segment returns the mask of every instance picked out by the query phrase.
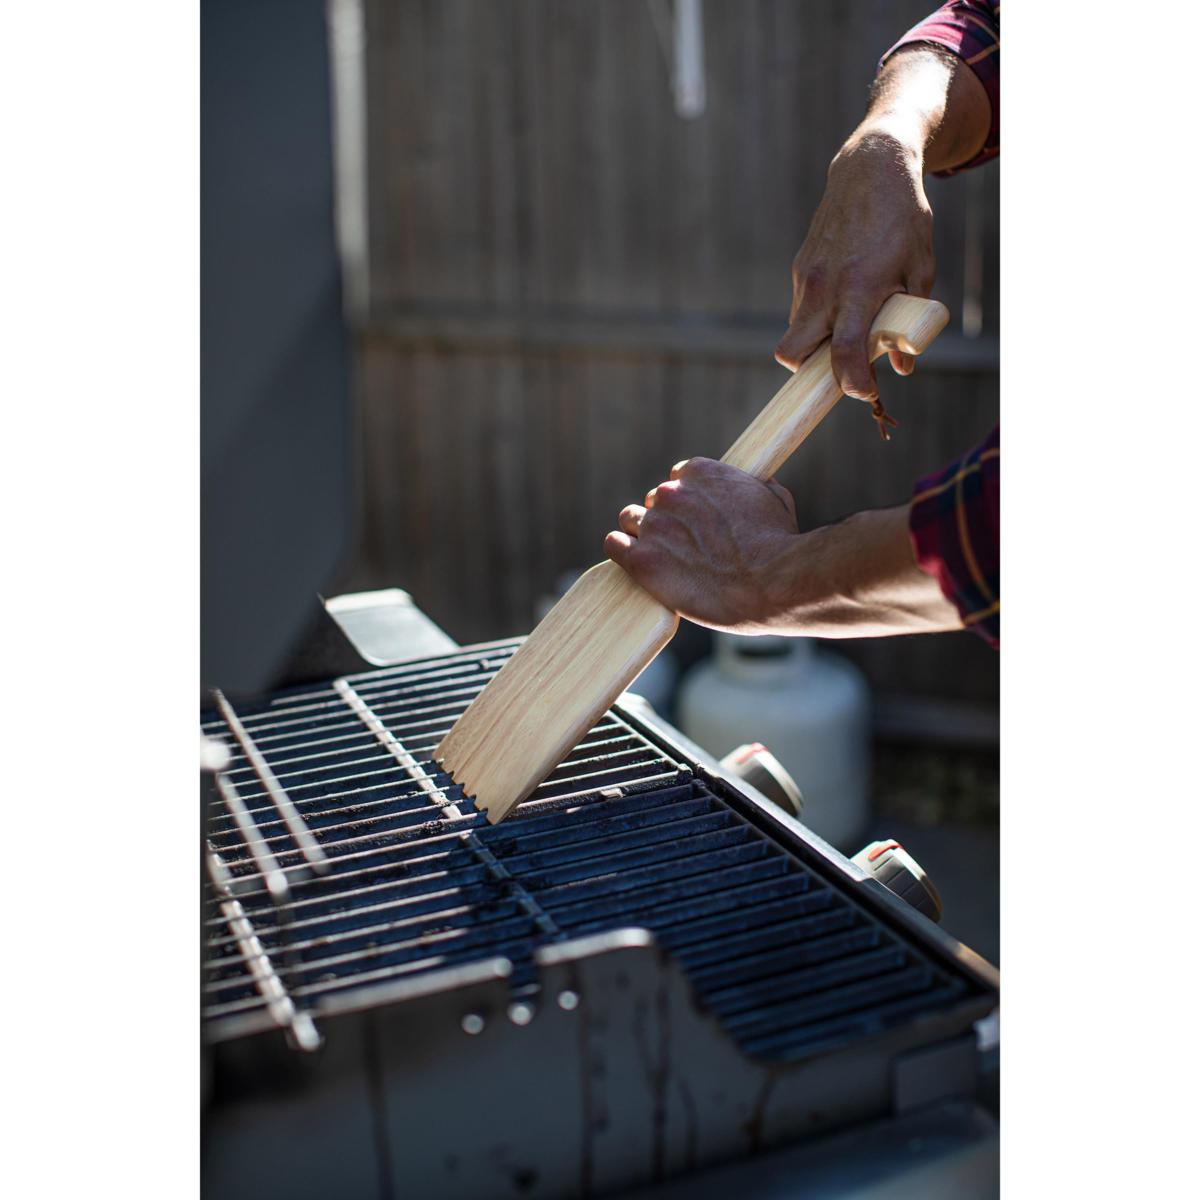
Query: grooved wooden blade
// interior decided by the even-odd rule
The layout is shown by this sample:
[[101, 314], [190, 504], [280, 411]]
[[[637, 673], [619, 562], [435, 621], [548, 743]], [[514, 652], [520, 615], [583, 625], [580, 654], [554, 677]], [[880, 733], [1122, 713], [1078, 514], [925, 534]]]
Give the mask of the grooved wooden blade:
[[612, 561], [591, 568], [582, 576], [476, 698], [438, 745], [433, 756], [495, 824], [538, 786], [589, 731], [606, 709], [671, 639], [680, 619], [641, 589]]

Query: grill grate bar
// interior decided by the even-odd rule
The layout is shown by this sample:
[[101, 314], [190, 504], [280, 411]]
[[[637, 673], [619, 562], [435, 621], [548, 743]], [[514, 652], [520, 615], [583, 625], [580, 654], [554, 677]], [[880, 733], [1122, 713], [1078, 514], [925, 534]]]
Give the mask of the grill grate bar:
[[335, 688], [343, 700], [399, 763], [418, 785], [425, 796], [436, 808], [445, 810], [450, 817], [461, 819], [464, 815], [437, 786], [401, 742], [383, 723], [367, 704], [343, 678], [335, 682]]
[[878, 932], [866, 926], [855, 926], [841, 911], [814, 914], [804, 921], [802, 937], [788, 938], [789, 926], [776, 930], [774, 936], [765, 938], [754, 933], [746, 932], [730, 935], [716, 944], [724, 951], [722, 960], [703, 968], [696, 967], [687, 951], [668, 946], [685, 965], [691, 978], [704, 987], [714, 1006], [720, 1006], [719, 992], [726, 988], [762, 988], [769, 981], [792, 971], [810, 968], [813, 964], [846, 960], [879, 948], [880, 940]]
[[[260, 744], [305, 737], [320, 718], [314, 713], [255, 726], [254, 731]], [[445, 703], [405, 712], [401, 715], [408, 717], [421, 716], [428, 719], [406, 722], [406, 731], [434, 724], [441, 724], [443, 732], [451, 726], [443, 723], [448, 719], [452, 725], [455, 715], [465, 707], [453, 693]], [[332, 720], [324, 721], [320, 727], [327, 731], [353, 729], [355, 722], [346, 718], [340, 701], [335, 700], [321, 706], [329, 710], [327, 714]], [[403, 708], [405, 703], [402, 699], [378, 705], [381, 711], [393, 708]], [[464, 691], [463, 695], [473, 697], [482, 686]], [[287, 730], [283, 732], [264, 733], [265, 730]], [[429, 716], [436, 713], [446, 715]]]
[[[382, 889], [437, 887], [439, 881], [448, 880], [453, 872], [455, 882], [473, 882], [472, 877], [465, 873], [465, 865], [461, 860], [456, 866], [453, 861], [455, 849], [465, 854], [461, 840], [456, 833], [447, 833], [454, 842], [446, 851], [420, 857], [412, 861], [425, 864], [427, 869], [418, 874], [407, 874], [401, 879], [396, 878], [397, 871], [407, 871], [408, 860], [390, 856], [381, 863], [336, 876], [339, 882], [352, 879], [352, 886], [335, 892], [323, 889], [310, 897], [293, 900], [290, 906], [292, 912], [308, 907], [346, 905], [357, 905], [357, 901]], [[358, 886], [356, 881], [368, 877], [373, 877], [387, 873], [383, 882]], [[250, 905], [256, 896], [242, 894], [243, 903]], [[475, 870], [487, 870], [481, 864], [477, 864]], [[252, 915], [257, 910], [249, 909]]]
[[238, 716], [221, 691], [216, 690], [213, 694], [221, 714], [254, 772], [279, 813], [305, 859], [315, 872], [321, 873], [328, 869], [326, 859], [320, 847], [310, 833], [272, 769], [254, 743]]
[[[642, 913], [675, 947], [686, 951], [698, 965], [704, 961], [703, 950], [728, 932], [756, 932], [778, 920], [788, 924], [809, 914], [836, 909], [836, 898], [831, 889], [814, 883], [807, 875], [797, 872], [785, 872], [758, 879], [694, 900], [655, 905]], [[838, 909], [853, 920], [851, 910]]]
[[[289, 923], [287, 949], [296, 952], [361, 937], [370, 937], [415, 926], [441, 925], [477, 911], [472, 902], [486, 898], [484, 887], [476, 887], [467, 895], [459, 889], [445, 889], [433, 898], [422, 897], [421, 901], [430, 899], [434, 907], [420, 911], [421, 903], [409, 900], [407, 910], [393, 903], [354, 910], [354, 916], [363, 921], [397, 911], [412, 913], [392, 920], [378, 920], [370, 924], [348, 925], [304, 940], [295, 936], [310, 930], [325, 930], [328, 918], [320, 917]], [[231, 938], [213, 938], [208, 942], [213, 948], [223, 949], [233, 942]], [[266, 945], [269, 938], [264, 932], [259, 938]], [[497, 912], [503, 905], [492, 905]]]
[[739, 1039], [747, 1053], [789, 1061], [839, 1046], [850, 1031], [865, 1036], [883, 1031], [899, 1019], [931, 1009], [935, 1009], [958, 998], [962, 993], [962, 987], [950, 984], [892, 1002], [878, 1003], [865, 1015], [860, 1008], [809, 1025], [801, 1031], [783, 1027], [755, 1036], [743, 1036]]
[[[404, 962], [426, 957], [429, 947], [452, 942], [459, 944], [445, 947], [446, 952], [468, 950], [478, 946], [510, 943], [530, 936], [530, 919], [526, 913], [509, 913], [490, 922], [405, 932], [405, 937], [319, 957], [311, 957], [300, 963], [275, 967], [279, 978], [299, 978], [333, 972], [335, 968], [354, 966], [387, 957], [395, 957]], [[217, 977], [202, 985], [206, 994], [227, 991], [245, 986], [244, 977], [224, 978]], [[266, 950], [260, 946], [260, 952], [266, 955]], [[318, 941], [318, 948], [325, 948]]]
[[[306, 772], [290, 773], [289, 777], [305, 776], [310, 782], [291, 785], [293, 802], [298, 806], [310, 805], [352, 794], [354, 790], [309, 796], [299, 795], [302, 791], [386, 775], [395, 768], [393, 764], [376, 755], [326, 767], [309, 768]], [[594, 743], [583, 743], [538, 789], [568, 781], [575, 782], [596, 773], [573, 775], [567, 770], [591, 762], [607, 762], [636, 755], [646, 756], [654, 752], [632, 735], [625, 735]], [[627, 772], [638, 764], [614, 764], [605, 773]], [[265, 793], [242, 790], [241, 794], [248, 802], [262, 798]], [[580, 752], [595, 749], [600, 746], [611, 747], [606, 753], [579, 757]], [[314, 778], [314, 772], [335, 771], [344, 772], [331, 779]], [[348, 769], [360, 766], [377, 766], [381, 761], [387, 764], [378, 769], [347, 773]], [[414, 759], [421, 750], [404, 741], [404, 748]], [[271, 805], [250, 808], [251, 813], [270, 812]], [[232, 777], [246, 768], [236, 768], [225, 773]], [[306, 816], [310, 821], [317, 815], [306, 811]]]
[[[417, 863], [449, 865], [461, 841], [456, 830], [430, 835], [419, 829], [395, 845], [373, 848], [334, 858], [333, 876], [320, 886], [303, 879], [293, 884], [293, 890], [315, 890], [318, 894], [313, 899], [292, 899], [291, 912], [313, 904], [349, 903], [380, 888], [406, 886], [448, 876], [446, 869], [400, 880], [388, 879], [381, 884], [360, 886], [360, 881], [386, 872], [407, 871]], [[559, 815], [531, 817], [516, 825], [508, 822], [496, 847], [508, 853], [507, 833], [516, 828], [520, 833], [518, 845], [545, 846], [548, 838], [555, 844], [606, 836], [608, 829], [647, 826], [673, 820], [681, 820], [713, 806], [712, 799], [694, 799], [690, 788], [683, 787], [664, 792], [592, 804], [574, 811], [572, 823], [564, 829]], [[351, 864], [375, 857], [384, 860], [368, 867]], [[796, 875], [797, 885], [807, 885], [807, 877]], [[244, 904], [254, 897], [243, 894]]]
[[465, 841], [498, 881], [503, 883], [541, 932], [559, 940], [565, 935], [551, 916], [530, 893], [487, 848], [472, 831], [463, 835]]
[[[362, 694], [376, 687], [384, 688], [403, 678], [406, 686], [427, 686], [426, 681], [451, 678], [465, 671], [472, 674], [485, 673], [485, 683], [518, 648], [519, 639], [487, 646], [468, 649], [459, 654], [447, 655], [435, 661], [427, 660], [423, 663], [401, 663], [386, 667], [377, 668], [344, 677]], [[267, 700], [268, 709], [277, 706], [294, 706], [297, 701], [322, 700], [329, 695], [328, 685], [323, 685], [312, 690], [292, 689]]]
[[[394, 789], [397, 785], [395, 774], [395, 764], [382, 760], [386, 763], [377, 770], [350, 775], [330, 782], [337, 784], [351, 783], [357, 780], [379, 778], [380, 782], [346, 789], [341, 791], [327, 792], [315, 797], [300, 797], [297, 803], [308, 804], [324, 801], [346, 800], [381, 788], [390, 787]], [[409, 791], [393, 794], [391, 800], [422, 800], [422, 789], [417, 787]], [[414, 782], [410, 779], [402, 781], [401, 786], [409, 786]], [[257, 812], [270, 812], [266, 806], [253, 810]], [[313, 820], [313, 815], [309, 813], [309, 818]], [[258, 798], [252, 795], [250, 799]]]
[[[458, 807], [450, 802], [399, 739], [393, 735], [345, 679], [339, 679], [334, 686], [343, 699], [398, 760], [404, 768], [421, 786], [433, 803], [446, 815], [461, 820], [464, 815]], [[473, 832], [467, 831], [461, 835], [465, 843], [488, 869], [496, 880], [504, 885], [542, 932], [557, 937], [562, 935], [552, 918], [521, 884], [480, 841]]]
[[[396, 677], [405, 670], [401, 665], [395, 673], [376, 679], [373, 673], [345, 676], [346, 680], [361, 694], [376, 692], [382, 695], [399, 690], [409, 695], [436, 689], [442, 697], [447, 694], [451, 685], [458, 683], [478, 684], [480, 688], [491, 676], [486, 663], [477, 660], [446, 669], [410, 674], [402, 681]], [[266, 708], [253, 716], [254, 720], [268, 724], [281, 715], [290, 720], [289, 714], [318, 712], [324, 709], [335, 709], [340, 706], [327, 683], [315, 690], [286, 692], [269, 700]], [[507, 658], [514, 647], [509, 647], [502, 657]], [[392, 685], [401, 682], [401, 689]]]
[[752, 986], [740, 980], [708, 992], [706, 998], [713, 1008], [728, 1019], [748, 1013], [753, 1021], [760, 1019], [765, 1008], [774, 1003], [798, 1004], [802, 997], [825, 995], [836, 986], [876, 986], [877, 980], [910, 964], [905, 949], [897, 945], [868, 948], [865, 952], [815, 967], [800, 956], [788, 972], [759, 980]]
[[[521, 812], [532, 810], [537, 811], [566, 808], [573, 802], [586, 797], [595, 797], [595, 788], [586, 788], [554, 796], [524, 801], [515, 819], [519, 820]], [[333, 858], [344, 857], [339, 853], [346, 848], [365, 842], [377, 842], [384, 833], [396, 831], [377, 831], [373, 833], [323, 843], [325, 851]], [[427, 819], [420, 808], [390, 813], [390, 819], [407, 823], [406, 829], [419, 834]], [[451, 818], [482, 824], [482, 816], [472, 808], [465, 814], [451, 803], [442, 806], [442, 812]], [[632, 782], [641, 787], [656, 782], [678, 779], [678, 772], [671, 771], [638, 778]], [[280, 859], [286, 859], [295, 855], [295, 851], [285, 850], [280, 853]], [[245, 859], [230, 859], [231, 865], [242, 865]], [[304, 864], [290, 864], [284, 871], [290, 871]], [[362, 826], [373, 822], [371, 818], [357, 823]], [[595, 777], [601, 777], [610, 773], [600, 772]], [[277, 841], [277, 838], [266, 838], [265, 841]]]
[[[430, 843], [446, 840], [461, 846], [461, 840], [453, 829], [448, 828], [445, 833], [434, 835], [427, 831], [428, 821], [413, 828], [394, 835], [387, 844], [380, 844], [381, 839], [375, 837], [362, 839], [372, 844], [333, 857], [334, 868], [333, 878], [340, 881], [361, 874], [369, 874], [392, 869], [398, 853], [417, 847], [422, 848]], [[344, 865], [367, 859], [383, 857], [385, 861], [373, 867], [366, 867], [348, 871], [342, 869]], [[262, 893], [242, 892], [242, 900], [251, 899]], [[299, 871], [299, 867], [284, 867], [284, 873]], [[296, 886], [308, 882], [302, 878]]]
[[[728, 915], [709, 923], [708, 931], [702, 936], [690, 926], [664, 930], [663, 938], [680, 957], [686, 959], [692, 974], [716, 982], [726, 970], [733, 971], [738, 978], [746, 978], [759, 962], [790, 948], [799, 940], [797, 930], [802, 930], [805, 936], [852, 935], [864, 929], [877, 941], [878, 933], [856, 923], [854, 911], [834, 904], [833, 894], [827, 889], [818, 889], [780, 903], [756, 906], [753, 913]], [[739, 947], [737, 959], [730, 952], [731, 944]]]
[[[382, 713], [394, 708], [405, 710], [396, 715], [407, 718], [405, 728], [409, 730], [447, 720], [446, 716], [435, 717], [430, 714], [448, 714], [450, 723], [441, 726], [440, 733], [446, 732], [453, 723], [456, 714], [464, 710], [467, 703], [482, 690], [486, 680], [461, 689], [441, 694], [437, 704], [414, 708], [411, 701], [401, 698], [377, 703], [371, 707], [376, 711]], [[277, 741], [304, 735], [321, 716], [310, 710], [305, 715], [289, 716], [255, 725], [254, 730], [260, 742]], [[353, 723], [348, 720], [337, 720], [345, 715], [336, 699], [311, 708], [325, 709], [333, 719], [326, 728], [353, 728]], [[215, 722], [206, 722], [201, 725], [206, 732]], [[264, 734], [265, 730], [282, 730], [289, 732]], [[304, 712], [297, 708], [286, 712]], [[425, 718], [420, 720], [411, 720], [415, 717]]]
[[313, 1051], [319, 1048], [322, 1040], [310, 1015], [297, 1007], [284, 985], [270, 958], [262, 947], [254, 928], [247, 918], [231, 888], [232, 878], [215, 852], [209, 851], [205, 857], [210, 880], [216, 892], [221, 896], [220, 907], [250, 977], [273, 1021], [290, 1035], [294, 1045], [305, 1051]]
[[[596, 787], [584, 788], [559, 795], [539, 797], [538, 792], [548, 785], [543, 784], [507, 818], [507, 822], [518, 823], [529, 814], [557, 811], [569, 806], [571, 802], [588, 798], [595, 798], [598, 791]], [[644, 786], [656, 782], [677, 781], [681, 773], [678, 768], [632, 779], [629, 784], [636, 785], [640, 791]], [[612, 796], [604, 789], [605, 798], [609, 800], [621, 798], [626, 795], [623, 787], [612, 788]], [[590, 778], [597, 779], [617, 772], [597, 772]]]
[[[413, 731], [431, 726], [418, 736], [429, 739], [424, 748], [434, 748], [467, 706], [457, 699], [447, 703], [403, 712], [387, 718], [393, 722], [398, 717], [428, 716], [432, 712], [446, 715], [415, 721], [409, 720], [389, 726], [411, 743]], [[254, 726], [255, 742], [260, 745], [303, 738], [303, 745], [308, 745], [316, 717], [306, 716], [268, 726]], [[339, 699], [325, 706], [333, 719], [325, 721], [317, 728], [322, 734], [338, 730], [352, 731], [329, 740], [357, 736], [355, 721], [345, 717], [343, 704]], [[610, 712], [590, 731], [589, 736], [597, 732], [629, 727]], [[372, 711], [386, 716], [389, 709], [405, 707], [403, 699], [372, 706]], [[200, 722], [204, 733], [220, 732], [220, 723], [211, 720]], [[262, 734], [264, 728], [278, 728], [284, 725], [296, 725], [295, 729], [284, 733]], [[482, 685], [463, 694], [471, 699], [482, 690]]]
[[[778, 997], [772, 1003], [752, 1005], [745, 1002], [721, 1013], [723, 1023], [742, 1037], [779, 1027], [781, 1017], [795, 1030], [800, 1031], [805, 1024], [821, 1020], [844, 1018], [857, 1008], [878, 1004], [881, 992], [900, 998], [921, 990], [931, 982], [931, 972], [923, 963], [886, 972], [877, 970], [866, 973], [868, 977], [808, 995], [812, 990], [797, 986], [794, 993]], [[901, 948], [888, 948], [892, 954], [903, 953]]]
[[[340, 756], [374, 748], [376, 741], [369, 741], [366, 746], [361, 745], [367, 738], [366, 732], [360, 729], [352, 733], [329, 739], [310, 739], [303, 744], [306, 751], [335, 742], [352, 742], [356, 744], [340, 748], [305, 754], [292, 758], [277, 757], [274, 762], [277, 778], [281, 781], [295, 777], [303, 777], [315, 770], [334, 769], [334, 765], [323, 767], [310, 765], [321, 759], [335, 759]], [[590, 734], [564, 762], [578, 761], [580, 752], [618, 743], [627, 743], [646, 749], [645, 743], [623, 734], [616, 737], [594, 740]], [[431, 738], [427, 745], [419, 745], [410, 738], [405, 741], [406, 747], [415, 755], [433, 749], [440, 739], [440, 734]], [[339, 768], [370, 764], [374, 758], [366, 758], [335, 764]], [[232, 776], [253, 772], [252, 766], [232, 767], [226, 772]], [[301, 763], [311, 764], [293, 771], [284, 771], [279, 768], [295, 766]]]
[[289, 885], [286, 875], [264, 840], [232, 782], [219, 772], [214, 778], [215, 786], [234, 820], [250, 858], [273, 903], [277, 905], [288, 902], [289, 897]]

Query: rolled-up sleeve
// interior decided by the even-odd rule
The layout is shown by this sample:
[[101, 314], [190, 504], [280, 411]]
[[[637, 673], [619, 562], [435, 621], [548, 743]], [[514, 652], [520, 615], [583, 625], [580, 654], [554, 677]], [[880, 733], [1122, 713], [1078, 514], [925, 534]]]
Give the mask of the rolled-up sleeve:
[[924, 43], [938, 45], [958, 56], [971, 68], [985, 88], [991, 107], [991, 124], [983, 148], [971, 161], [935, 174], [950, 175], [986, 162], [998, 155], [1000, 147], [1000, 52], [999, 3], [986, 0], [951, 0], [908, 31], [880, 60], [879, 69], [898, 51], [907, 46]]
[[1000, 476], [1000, 438], [998, 425], [981, 443], [956, 462], [916, 483], [910, 506], [910, 533], [918, 566], [936, 579], [944, 595], [955, 605], [965, 625], [998, 650], [1000, 638], [1000, 565], [999, 542]]

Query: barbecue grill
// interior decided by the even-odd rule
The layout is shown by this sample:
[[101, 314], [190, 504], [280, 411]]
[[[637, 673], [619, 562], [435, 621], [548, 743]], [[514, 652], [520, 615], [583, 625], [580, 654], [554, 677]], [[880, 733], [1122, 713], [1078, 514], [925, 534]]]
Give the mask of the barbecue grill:
[[501, 824], [492, 827], [430, 757], [440, 738], [520, 642], [443, 649], [393, 666], [369, 666], [338, 631], [326, 631], [324, 659], [306, 658], [308, 681], [247, 703], [217, 695], [201, 726], [226, 759], [207, 787], [202, 1003], [209, 1103], [205, 1124], [204, 1189], [213, 1196], [590, 1196], [657, 1182], [786, 1146], [808, 1157], [855, 1129], [859, 1146], [900, 1157], [933, 1127], [945, 1146], [985, 1149], [974, 1196], [994, 1189], [994, 1125], [974, 1106], [978, 1024], [999, 1002], [995, 970], [641, 706], [617, 703], [557, 770]]

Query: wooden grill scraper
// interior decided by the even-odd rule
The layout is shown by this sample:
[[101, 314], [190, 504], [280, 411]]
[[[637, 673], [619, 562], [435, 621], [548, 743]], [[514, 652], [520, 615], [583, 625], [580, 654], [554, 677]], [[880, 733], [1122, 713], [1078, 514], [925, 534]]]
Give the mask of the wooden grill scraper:
[[[495, 824], [535, 789], [582, 739], [609, 706], [672, 638], [680, 618], [641, 589], [616, 562], [606, 561], [585, 572], [475, 699], [439, 744], [433, 756]], [[834, 406], [842, 394], [831, 370], [830, 342], [826, 341], [796, 371], [721, 460], [765, 481], [772, 476]], [[923, 352], [947, 323], [950, 313], [940, 302], [895, 294], [884, 303], [870, 330], [870, 358], [894, 349], [916, 356]]]

